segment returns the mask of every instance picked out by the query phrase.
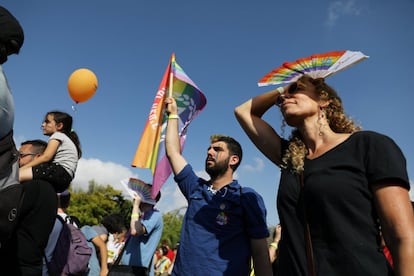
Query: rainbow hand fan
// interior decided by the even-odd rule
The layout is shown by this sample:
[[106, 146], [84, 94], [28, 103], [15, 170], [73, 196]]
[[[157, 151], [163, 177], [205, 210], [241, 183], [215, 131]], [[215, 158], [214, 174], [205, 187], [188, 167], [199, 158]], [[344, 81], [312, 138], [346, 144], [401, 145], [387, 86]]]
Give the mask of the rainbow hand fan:
[[325, 78], [349, 67], [369, 57], [360, 52], [356, 51], [343, 50], [345, 51], [335, 51], [322, 54], [315, 54], [308, 57], [301, 58], [293, 62], [285, 62], [279, 67], [266, 74], [258, 83], [259, 86], [264, 86], [295, 82], [298, 79], [303, 75], [308, 75], [314, 78]]
[[134, 178], [130, 178], [128, 179], [122, 180], [121, 182], [124, 186], [131, 197], [133, 198], [135, 197], [134, 193], [137, 193], [141, 198], [141, 202], [151, 204], [155, 206], [156, 202], [151, 196], [151, 186], [143, 181], [139, 179]]

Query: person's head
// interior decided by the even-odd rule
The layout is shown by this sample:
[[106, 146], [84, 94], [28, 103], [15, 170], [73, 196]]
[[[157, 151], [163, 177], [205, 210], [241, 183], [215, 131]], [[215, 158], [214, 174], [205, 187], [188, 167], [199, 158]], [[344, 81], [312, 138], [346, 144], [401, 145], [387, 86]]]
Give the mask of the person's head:
[[60, 208], [64, 210], [68, 208], [69, 207], [71, 195], [69, 191], [67, 190], [64, 191], [60, 193], [57, 193], [58, 203], [58, 208]]
[[35, 140], [29, 140], [22, 142], [19, 151], [19, 165], [20, 167], [25, 165], [34, 159], [38, 157], [43, 153], [47, 146], [47, 142], [46, 142], [42, 140], [39, 139]]
[[315, 113], [325, 117], [330, 127], [334, 132], [341, 133], [347, 133], [354, 132], [356, 128], [353, 122], [345, 115], [342, 101], [335, 90], [325, 82], [323, 78], [314, 79], [307, 75], [304, 75], [288, 87], [285, 92], [280, 95], [277, 103], [280, 108], [286, 122], [290, 126], [295, 127], [302, 122], [306, 117]]
[[289, 148], [284, 154], [283, 159], [284, 167], [291, 165], [294, 171], [299, 172], [303, 170], [304, 159], [307, 153], [307, 149], [303, 142], [299, 129], [307, 119], [313, 116], [315, 124], [319, 131], [319, 135], [324, 135], [324, 132], [328, 126], [333, 132], [340, 133], [352, 133], [361, 129], [345, 114], [341, 99], [333, 88], [327, 84], [323, 78], [314, 79], [305, 75], [290, 85], [277, 101], [277, 103], [287, 124], [294, 127], [292, 134], [289, 139], [290, 141]]
[[82, 153], [80, 145], [79, 139], [76, 133], [72, 128], [73, 121], [72, 117], [67, 113], [60, 111], [51, 111], [46, 114], [42, 126], [43, 134], [49, 136], [58, 131], [63, 133], [67, 135], [73, 142], [77, 148], [79, 158], [81, 157]]
[[162, 256], [166, 256], [168, 253], [168, 248], [165, 246], [161, 246], [160, 249], [160, 253], [162, 253]]
[[[141, 199], [140, 208], [143, 211], [148, 210], [154, 208], [155, 204], [158, 203], [161, 197], [161, 192], [159, 191], [155, 199], [151, 199], [147, 201], [147, 199]], [[152, 185], [147, 183], [146, 184], [147, 185], [149, 192], [152, 188]]]
[[45, 116], [44, 120], [42, 124], [43, 133], [48, 136], [50, 136], [57, 131], [64, 133], [68, 135], [72, 130], [72, 125], [73, 121], [72, 116], [64, 112], [58, 111], [49, 111]]
[[165, 239], [163, 239], [161, 244], [163, 245], [161, 246], [164, 246], [169, 249], [170, 247], [169, 246], [169, 242]]
[[106, 216], [102, 219], [101, 223], [106, 229], [109, 233], [114, 234], [114, 237], [117, 238], [116, 236], [120, 234], [124, 234], [126, 231], [126, 226], [124, 217], [120, 214], [116, 213], [115, 214], [111, 214]]
[[0, 65], [7, 61], [9, 55], [14, 54], [18, 54], [23, 44], [24, 40], [24, 33], [22, 28], [20, 24], [16, 18], [6, 9], [0, 5]]
[[240, 144], [233, 138], [228, 136], [220, 135], [212, 135], [210, 138], [210, 145], [207, 152], [207, 156], [205, 162], [205, 170], [212, 178], [223, 175], [230, 167], [234, 173], [241, 162], [242, 158], [242, 149]]

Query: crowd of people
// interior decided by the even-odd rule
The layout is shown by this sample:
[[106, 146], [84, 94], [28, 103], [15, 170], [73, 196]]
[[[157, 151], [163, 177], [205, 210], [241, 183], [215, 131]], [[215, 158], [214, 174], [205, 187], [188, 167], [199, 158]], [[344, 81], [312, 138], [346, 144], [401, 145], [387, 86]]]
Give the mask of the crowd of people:
[[[129, 226], [119, 214], [112, 214], [102, 219], [100, 225], [83, 225], [80, 229], [92, 250], [86, 275], [154, 275], [158, 276], [227, 275], [289, 276], [302, 275], [374, 275], [414, 275], [414, 213], [408, 192], [410, 188], [405, 157], [396, 143], [388, 136], [372, 131], [363, 131], [346, 115], [339, 94], [321, 78], [313, 78], [305, 74], [297, 80], [287, 85], [251, 98], [235, 108], [235, 117], [256, 148], [282, 171], [277, 194], [277, 205], [280, 221], [270, 242], [266, 208], [262, 196], [251, 187], [243, 186], [233, 177], [243, 158], [242, 146], [235, 138], [224, 135], [212, 135], [205, 159], [205, 169], [210, 178], [206, 180], [198, 176], [182, 154], [178, 130], [178, 107], [173, 97], [166, 97], [167, 125], [165, 139], [166, 154], [177, 184], [189, 205], [183, 220], [179, 244], [172, 250], [166, 242], [160, 243], [163, 227], [162, 213], [154, 207], [161, 197], [160, 192], [153, 203], [135, 193]], [[70, 216], [66, 212], [70, 197], [68, 188], [76, 172], [77, 164], [82, 155], [79, 138], [72, 128], [72, 117], [65, 112], [51, 111], [46, 113], [42, 126], [43, 133], [49, 141], [33, 140], [23, 142], [17, 152], [13, 137], [14, 105], [5, 74], [0, 65], [0, 194], [2, 201], [0, 213], [1, 236], [0, 247], [0, 275], [51, 275], [49, 265], [62, 229]], [[4, 8], [0, 6], [0, 63], [6, 62], [10, 54], [17, 54], [24, 42], [24, 33], [17, 19]], [[262, 116], [275, 105], [280, 109], [285, 124], [293, 128], [289, 138], [282, 137]], [[80, 222], [73, 218], [68, 222], [80, 227]], [[12, 202], [7, 198], [18, 198]]]

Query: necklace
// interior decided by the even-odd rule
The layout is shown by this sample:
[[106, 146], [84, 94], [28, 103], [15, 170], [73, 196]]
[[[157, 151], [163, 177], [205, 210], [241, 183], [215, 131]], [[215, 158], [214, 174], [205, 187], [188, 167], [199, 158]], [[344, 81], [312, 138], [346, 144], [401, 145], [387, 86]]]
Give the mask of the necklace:
[[214, 195], [216, 195], [219, 191], [219, 196], [221, 193], [221, 197], [224, 197], [226, 195], [227, 191], [227, 186], [226, 186], [221, 189], [216, 190], [216, 189], [213, 188], [213, 185], [211, 185], [208, 187], [208, 191], [209, 191]]
[[208, 188], [208, 192], [209, 191], [214, 195], [216, 195], [219, 190], [214, 189], [213, 186], [214, 185], [210, 185]]

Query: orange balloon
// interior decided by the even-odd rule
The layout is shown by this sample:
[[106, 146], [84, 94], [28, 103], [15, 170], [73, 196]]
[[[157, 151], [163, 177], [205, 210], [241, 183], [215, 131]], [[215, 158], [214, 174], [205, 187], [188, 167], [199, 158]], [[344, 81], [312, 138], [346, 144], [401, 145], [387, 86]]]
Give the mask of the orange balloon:
[[81, 68], [74, 71], [70, 76], [68, 80], [68, 89], [70, 97], [77, 103], [85, 102], [91, 98], [95, 93], [97, 89], [98, 85], [98, 81], [96, 75], [90, 70], [85, 68]]

